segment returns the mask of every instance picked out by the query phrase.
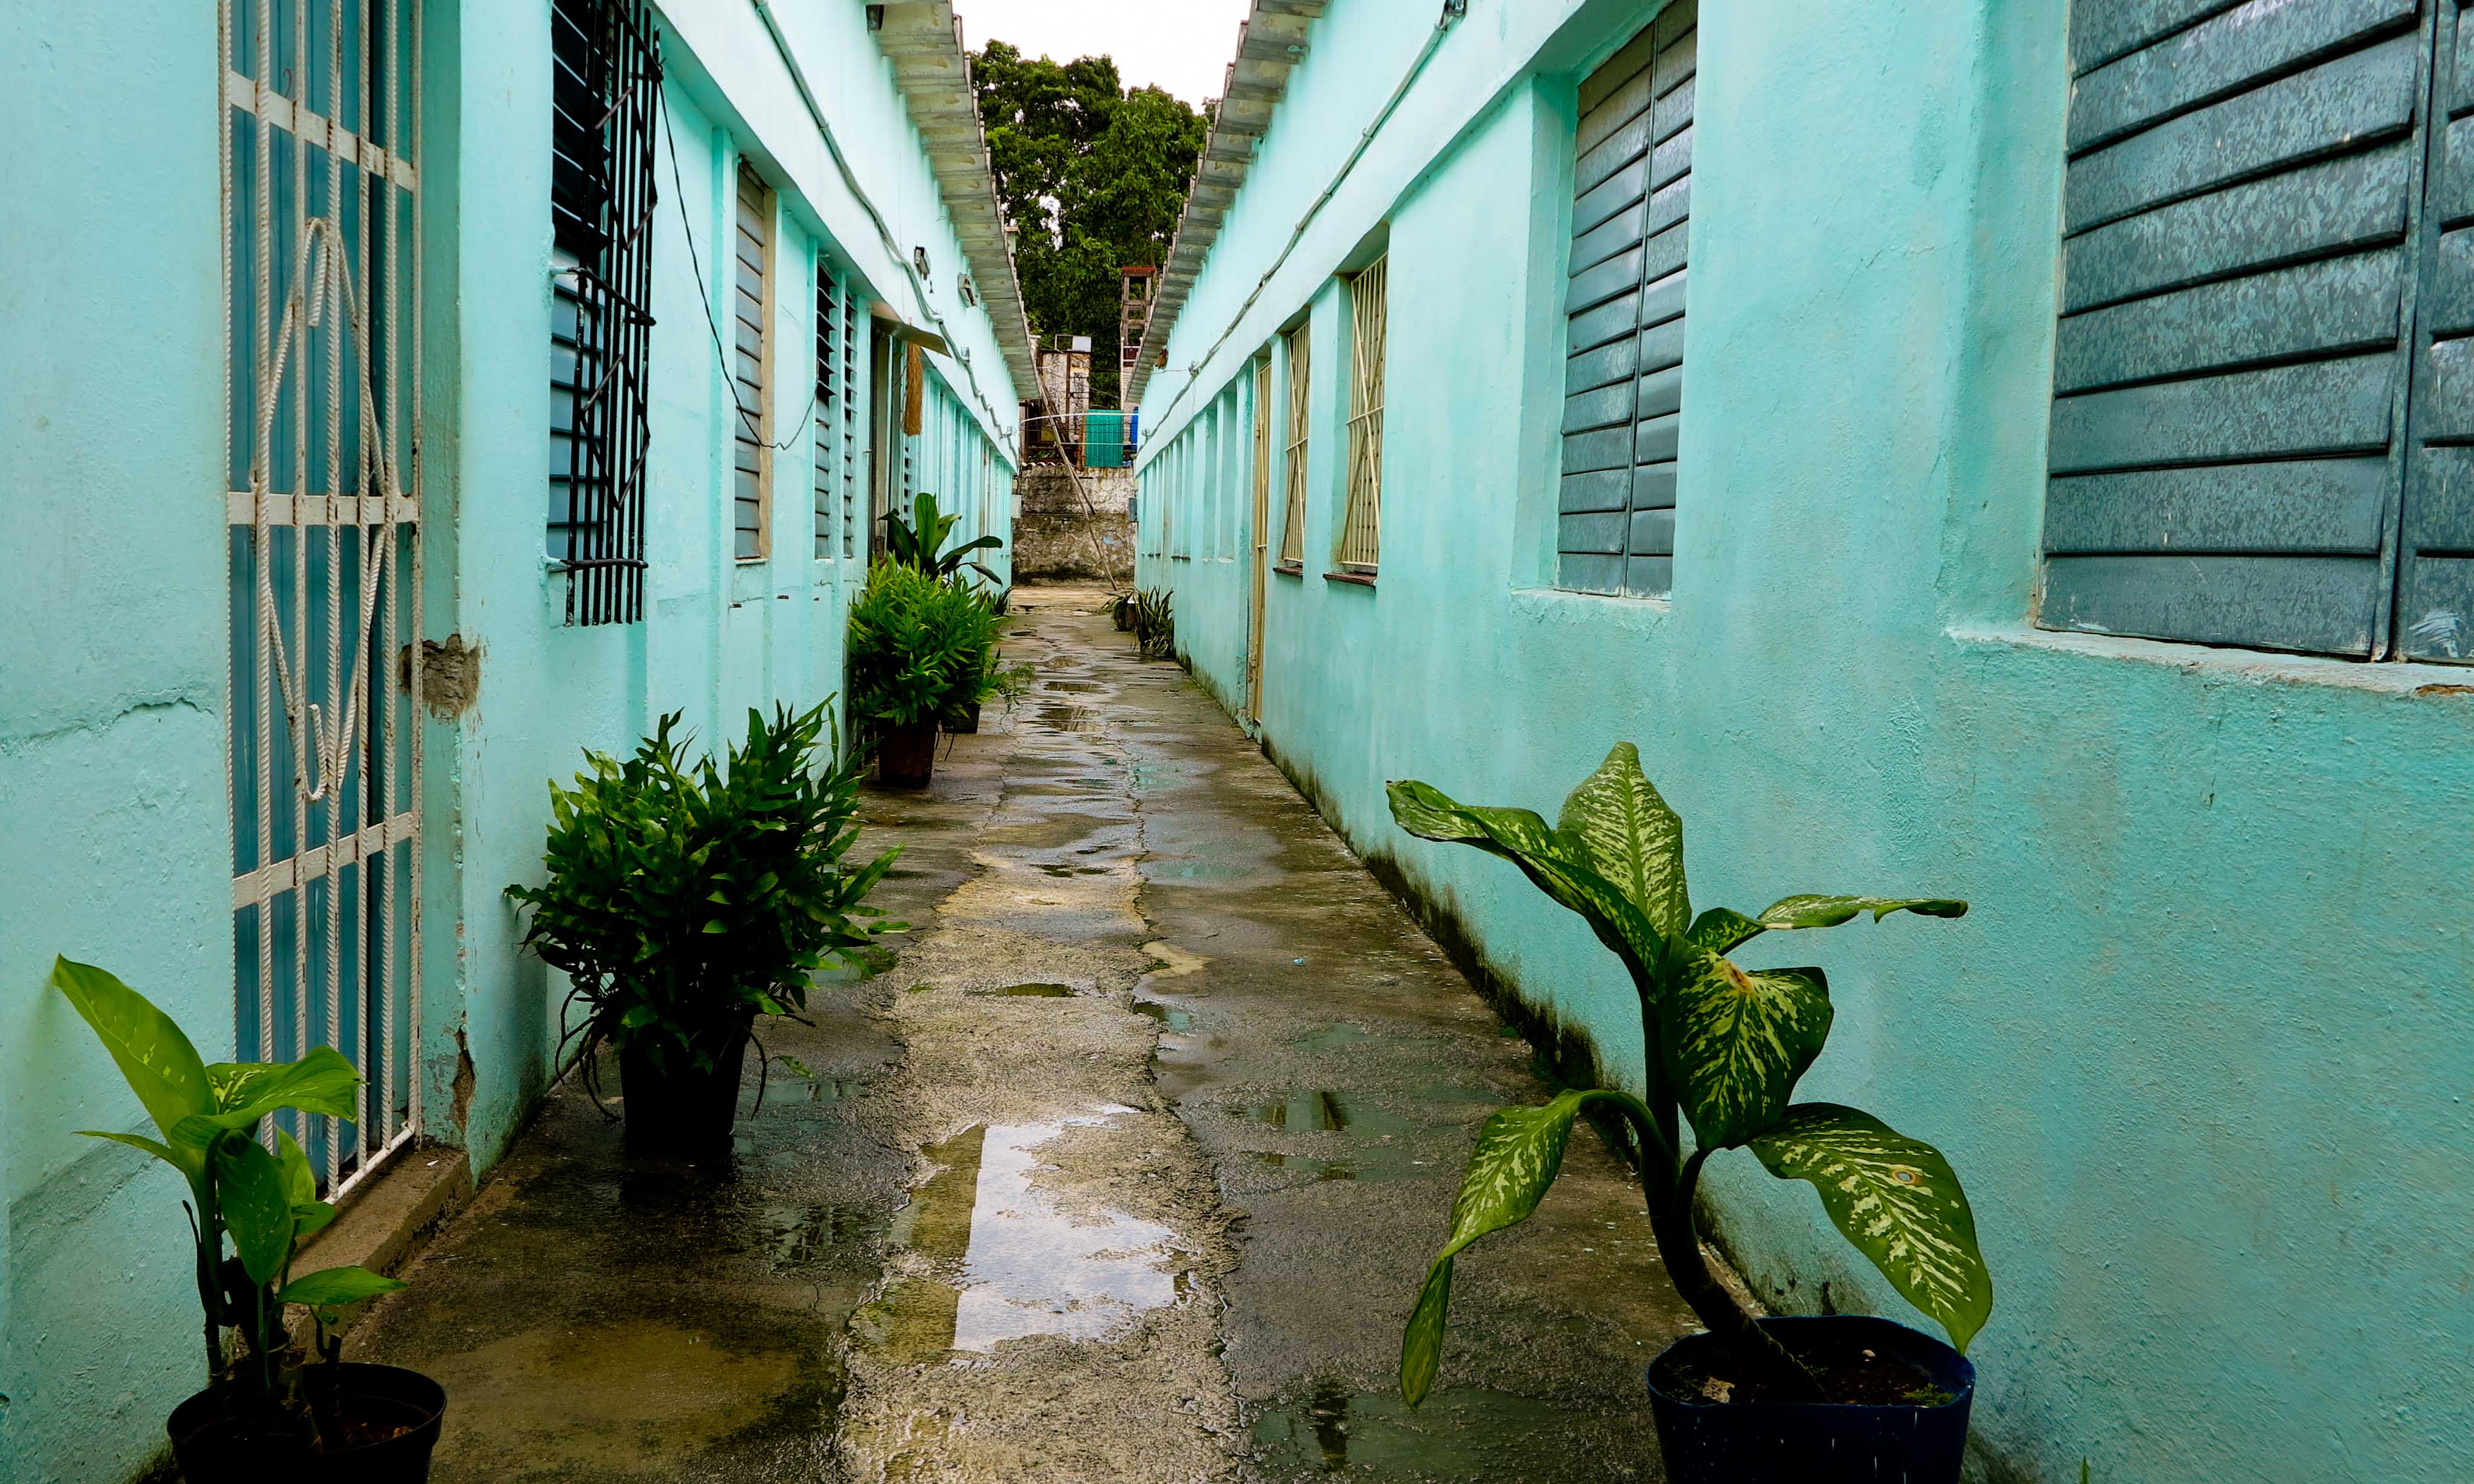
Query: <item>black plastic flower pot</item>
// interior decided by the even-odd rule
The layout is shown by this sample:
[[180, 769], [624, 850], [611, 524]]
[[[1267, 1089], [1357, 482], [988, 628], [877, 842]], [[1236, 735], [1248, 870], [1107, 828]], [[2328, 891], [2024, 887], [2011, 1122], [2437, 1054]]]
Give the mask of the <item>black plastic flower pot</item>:
[[1113, 606], [1113, 621], [1116, 632], [1130, 633], [1134, 629], [1135, 606], [1133, 597], [1126, 596], [1117, 599]]
[[1773, 1317], [1758, 1322], [1807, 1363], [1871, 1351], [1904, 1362], [1920, 1374], [1934, 1396], [1917, 1404], [1804, 1403], [1712, 1400], [1704, 1390], [1683, 1387], [1680, 1377], [1707, 1374], [1720, 1352], [1715, 1338], [1705, 1332], [1686, 1337], [1662, 1352], [1647, 1372], [1652, 1410], [1670, 1484], [1957, 1484], [1976, 1376], [1973, 1365], [1949, 1345], [1891, 1321], [1870, 1316]]
[[310, 1367], [308, 1385], [333, 1387], [330, 1420], [342, 1432], [333, 1448], [311, 1444], [305, 1450], [297, 1439], [270, 1440], [253, 1419], [233, 1405], [238, 1393], [226, 1384], [192, 1395], [172, 1411], [166, 1425], [178, 1468], [186, 1484], [264, 1484], [275, 1478], [309, 1484], [424, 1484], [429, 1476], [431, 1453], [440, 1434], [447, 1399], [441, 1385], [418, 1372], [385, 1365], [346, 1362]]
[[933, 778], [937, 730], [933, 724], [924, 723], [912, 726], [885, 728], [878, 736], [876, 754], [879, 780], [889, 787], [925, 788]]
[[735, 1124], [744, 1053], [749, 1039], [744, 1021], [715, 1051], [711, 1067], [699, 1067], [674, 1041], [666, 1047], [662, 1065], [657, 1068], [640, 1041], [632, 1039], [618, 1051], [625, 1143], [635, 1152], [698, 1157], [727, 1150]]
[[974, 701], [966, 706], [960, 707], [943, 719], [941, 727], [946, 733], [962, 735], [977, 734], [980, 730], [982, 704]]

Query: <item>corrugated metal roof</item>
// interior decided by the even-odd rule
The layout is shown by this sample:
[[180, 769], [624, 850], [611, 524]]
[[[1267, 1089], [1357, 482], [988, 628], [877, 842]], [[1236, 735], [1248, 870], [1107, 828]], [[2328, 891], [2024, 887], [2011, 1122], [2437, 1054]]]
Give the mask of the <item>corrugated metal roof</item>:
[[1256, 0], [1240, 33], [1237, 54], [1227, 69], [1223, 97], [1162, 273], [1140, 351], [1123, 398], [1128, 406], [1139, 404], [1150, 373], [1164, 351], [1178, 314], [1250, 165], [1256, 148], [1284, 91], [1290, 71], [1306, 55], [1308, 29], [1325, 11], [1327, 0]]

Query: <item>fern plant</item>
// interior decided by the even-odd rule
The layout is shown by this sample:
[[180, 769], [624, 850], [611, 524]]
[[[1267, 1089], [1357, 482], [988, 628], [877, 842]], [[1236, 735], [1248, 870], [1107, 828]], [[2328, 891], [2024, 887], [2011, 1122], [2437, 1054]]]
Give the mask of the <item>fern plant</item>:
[[[1904, 1298], [1942, 1325], [1961, 1352], [1986, 1320], [1993, 1299], [1967, 1199], [1939, 1151], [1851, 1107], [1789, 1101], [1795, 1084], [1823, 1048], [1833, 1016], [1822, 969], [1742, 969], [1728, 955], [1763, 933], [1834, 927], [1864, 913], [1959, 918], [1967, 903], [1948, 898], [1799, 895], [1783, 898], [1753, 917], [1720, 906], [1693, 915], [1686, 893], [1681, 821], [1641, 772], [1634, 745], [1622, 742], [1567, 798], [1554, 826], [1528, 809], [1464, 806], [1422, 781], [1390, 783], [1390, 806], [1400, 827], [1424, 839], [1467, 844], [1513, 862], [1550, 898], [1581, 916], [1628, 970], [1639, 997], [1648, 1096], [1608, 1089], [1570, 1089], [1542, 1107], [1502, 1109], [1485, 1123], [1452, 1210], [1450, 1236], [1431, 1266], [1405, 1334], [1399, 1379], [1412, 1406], [1423, 1400], [1438, 1370], [1455, 1257], [1482, 1236], [1527, 1219], [1555, 1180], [1575, 1117], [1595, 1106], [1628, 1123], [1638, 1144], [1641, 1184], [1661, 1258], [1682, 1296], [1733, 1356], [1783, 1400], [1824, 1400], [1818, 1382], [1709, 1271], [1694, 1224], [1694, 1199], [1705, 1161], [1727, 1150], [1746, 1148], [1777, 1178], [1810, 1182], [1831, 1222]], [[1686, 1150], [1679, 1129], [1688, 1122], [1694, 1140]]]

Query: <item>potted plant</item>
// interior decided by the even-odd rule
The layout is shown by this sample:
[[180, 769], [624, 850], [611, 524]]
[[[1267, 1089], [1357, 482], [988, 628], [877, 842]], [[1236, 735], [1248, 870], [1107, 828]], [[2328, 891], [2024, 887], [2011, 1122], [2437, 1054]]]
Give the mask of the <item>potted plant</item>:
[[1005, 665], [1002, 650], [992, 641], [985, 652], [977, 683], [964, 692], [970, 698], [939, 721], [941, 730], [951, 734], [976, 734], [979, 730], [982, 704], [990, 700], [1002, 701], [1009, 712], [1029, 692], [1029, 684], [1035, 672], [1029, 664]]
[[[350, 1480], [353, 1484], [421, 1484], [447, 1405], [443, 1388], [420, 1373], [389, 1366], [341, 1362], [334, 1328], [346, 1307], [405, 1284], [353, 1265], [295, 1274], [301, 1240], [332, 1222], [336, 1209], [320, 1199], [307, 1156], [290, 1133], [276, 1125], [272, 1150], [257, 1136], [279, 1112], [354, 1120], [362, 1078], [337, 1051], [323, 1045], [289, 1064], [206, 1064], [172, 1018], [107, 970], [60, 957], [50, 978], [101, 1041], [161, 1137], [81, 1131], [143, 1150], [176, 1168], [186, 1182], [209, 1384], [173, 1409], [166, 1424], [177, 1461], [189, 1484], [287, 1478]], [[315, 1362], [293, 1338], [286, 1317], [297, 1305], [312, 1317]]]
[[923, 491], [915, 495], [913, 510], [909, 520], [898, 511], [888, 511], [882, 518], [887, 528], [885, 560], [907, 566], [934, 578], [957, 581], [965, 566], [1000, 589], [993, 610], [1004, 611], [1003, 581], [995, 572], [969, 557], [974, 551], [1002, 549], [1004, 542], [992, 534], [948, 547], [944, 543], [961, 516], [941, 515], [935, 495]]
[[1167, 588], [1140, 589], [1135, 595], [1132, 624], [1140, 657], [1147, 659], [1171, 658], [1175, 654], [1173, 594]]
[[898, 562], [878, 562], [850, 612], [847, 643], [854, 710], [869, 729], [881, 780], [896, 787], [925, 787], [933, 776], [936, 729], [941, 721], [958, 716], [983, 697], [1000, 622], [983, 598], [958, 581], [939, 579]]
[[718, 767], [710, 754], [691, 765], [671, 713], [625, 762], [593, 752], [571, 789], [554, 783], [542, 887], [510, 886], [508, 896], [532, 910], [522, 944], [571, 978], [570, 1004], [584, 1011], [570, 1030], [590, 1088], [598, 1092], [596, 1052], [606, 1044], [618, 1054], [627, 1142], [636, 1149], [699, 1156], [726, 1146], [735, 1121], [743, 1057], [757, 1018], [803, 1011], [812, 973], [838, 966], [892, 925], [863, 900], [898, 856], [898, 847], [855, 869], [843, 863], [857, 836], [858, 760], [827, 738], [830, 702], [797, 715], [778, 706], [770, 720], [751, 708], [746, 735]]
[[[1821, 969], [1741, 969], [1727, 955], [1764, 932], [1833, 927], [1868, 911], [1958, 918], [1967, 904], [1945, 898], [1788, 896], [1752, 918], [1723, 907], [1692, 914], [1686, 895], [1680, 821], [1641, 773], [1635, 747], [1624, 742], [1566, 800], [1555, 826], [1527, 809], [1466, 807], [1420, 781], [1389, 784], [1395, 821], [1415, 836], [1471, 845], [1514, 862], [1550, 898], [1580, 915], [1628, 969], [1639, 995], [1648, 1097], [1605, 1088], [1566, 1091], [1543, 1107], [1499, 1110], [1484, 1125], [1453, 1208], [1450, 1236], [1432, 1265], [1404, 1336], [1400, 1382], [1411, 1404], [1422, 1401], [1437, 1371], [1455, 1255], [1482, 1236], [1527, 1218], [1554, 1181], [1574, 1117], [1591, 1107], [1619, 1118], [1637, 1142], [1650, 1223], [1666, 1273], [1708, 1328], [1661, 1352], [1648, 1373], [1654, 1417], [1673, 1484], [1894, 1479], [1937, 1484], [1957, 1480], [1975, 1373], [1961, 1352], [1990, 1313], [1992, 1291], [1964, 1191], [1941, 1153], [1850, 1107], [1788, 1101], [1794, 1085], [1822, 1049], [1833, 1016]], [[1947, 1329], [1951, 1346], [1883, 1319], [1861, 1316], [1755, 1319], [1707, 1268], [1695, 1227], [1694, 1197], [1706, 1160], [1744, 1147], [1778, 1178], [1811, 1182], [1830, 1219], [1902, 1296]]]

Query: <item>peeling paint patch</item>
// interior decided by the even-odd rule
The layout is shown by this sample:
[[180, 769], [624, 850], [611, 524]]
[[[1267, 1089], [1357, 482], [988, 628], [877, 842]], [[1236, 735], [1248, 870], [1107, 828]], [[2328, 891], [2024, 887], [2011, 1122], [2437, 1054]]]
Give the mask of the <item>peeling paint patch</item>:
[[[421, 688], [424, 703], [434, 718], [443, 721], [455, 719], [469, 709], [477, 699], [482, 650], [478, 645], [468, 646], [458, 633], [449, 634], [445, 641], [420, 640]], [[407, 644], [400, 651], [398, 660], [398, 688], [410, 691], [413, 646]]]

